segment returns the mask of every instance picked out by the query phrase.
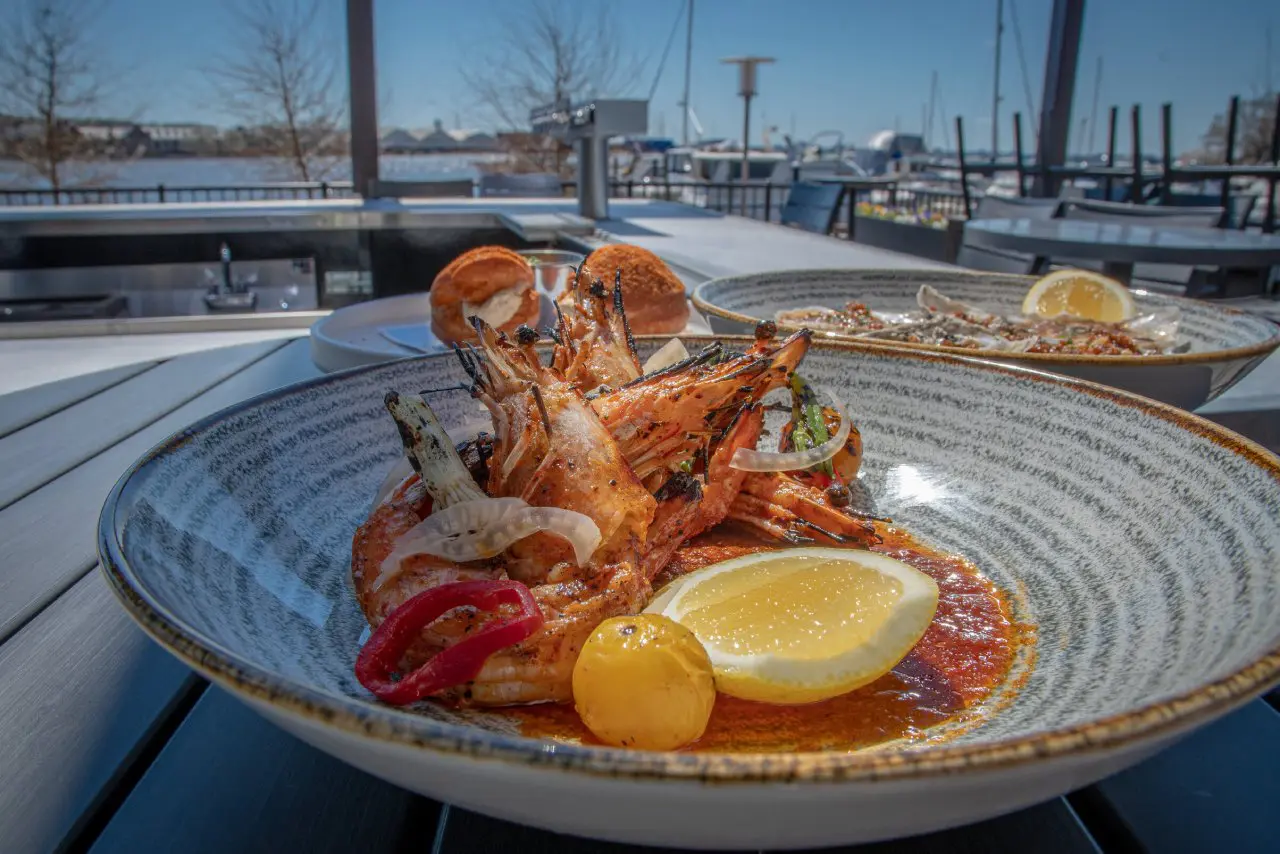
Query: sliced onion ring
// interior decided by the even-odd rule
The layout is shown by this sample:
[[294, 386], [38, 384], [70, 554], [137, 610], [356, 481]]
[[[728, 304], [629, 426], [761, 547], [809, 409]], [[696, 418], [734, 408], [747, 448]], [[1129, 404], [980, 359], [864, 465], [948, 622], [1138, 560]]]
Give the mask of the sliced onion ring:
[[388, 496], [398, 488], [409, 476], [415, 473], [407, 456], [401, 456], [388, 472], [379, 488], [373, 503], [375, 508], [382, 504]]
[[382, 562], [378, 576], [372, 584], [372, 591], [380, 590], [386, 583], [399, 575], [402, 559], [417, 554], [428, 554], [459, 563], [489, 558], [499, 554], [515, 542], [537, 532], [546, 532], [562, 537], [573, 546], [576, 563], [580, 566], [590, 559], [601, 538], [599, 528], [591, 518], [578, 512], [560, 508], [530, 506], [521, 498], [485, 498], [456, 504], [432, 514], [398, 538], [390, 555]]
[[689, 357], [689, 353], [682, 343], [678, 338], [673, 338], [652, 354], [642, 367], [642, 374], [646, 375], [678, 363]]
[[730, 467], [739, 470], [757, 472], [779, 472], [804, 470], [832, 458], [845, 446], [851, 431], [852, 423], [839, 399], [832, 395], [828, 394], [832, 401], [832, 407], [841, 417], [840, 425], [835, 434], [829, 440], [808, 450], [791, 452], [766, 452], [745, 448], [737, 449], [730, 461]]

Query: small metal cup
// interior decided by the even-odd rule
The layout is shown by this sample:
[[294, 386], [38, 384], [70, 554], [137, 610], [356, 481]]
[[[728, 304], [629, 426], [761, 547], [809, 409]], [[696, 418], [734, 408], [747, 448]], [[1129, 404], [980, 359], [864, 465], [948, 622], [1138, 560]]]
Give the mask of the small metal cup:
[[535, 276], [535, 286], [540, 292], [548, 295], [553, 299], [564, 290], [568, 279], [575, 274], [575, 268], [580, 266], [585, 260], [585, 255], [568, 251], [549, 249], [522, 250], [518, 253], [527, 260], [533, 268]]

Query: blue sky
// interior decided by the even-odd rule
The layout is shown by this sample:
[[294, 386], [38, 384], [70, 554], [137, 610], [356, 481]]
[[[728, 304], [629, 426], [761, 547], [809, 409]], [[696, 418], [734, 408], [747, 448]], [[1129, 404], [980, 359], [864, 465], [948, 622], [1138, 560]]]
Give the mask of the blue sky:
[[[844, 131], [847, 141], [863, 143], [874, 131], [898, 125], [904, 131], [920, 131], [932, 70], [939, 73], [942, 104], [948, 116], [964, 115], [968, 147], [987, 147], [990, 137], [995, 0], [695, 0], [692, 103], [708, 137], [741, 135], [741, 101], [736, 96], [736, 70], [719, 62], [722, 57], [747, 53], [774, 55], [778, 63], [762, 68], [753, 117], [753, 143], [763, 122], [805, 137], [829, 128]], [[1214, 113], [1223, 111], [1231, 93], [1250, 94], [1264, 85], [1267, 22], [1280, 26], [1280, 6], [1270, 0], [1093, 0], [1087, 4], [1074, 113], [1073, 148], [1091, 107], [1097, 58], [1104, 60], [1096, 148], [1103, 146], [1107, 105], [1121, 105], [1121, 146], [1127, 146], [1127, 107], [1139, 102], [1144, 108], [1144, 149], [1157, 150], [1159, 103], [1174, 102], [1174, 143], [1179, 151], [1194, 147]], [[375, 0], [379, 84], [385, 92], [380, 125], [422, 128], [438, 117], [449, 126], [483, 124], [458, 70], [491, 50], [495, 23], [518, 13], [523, 0]], [[235, 38], [228, 17], [219, 2], [175, 2], [171, 0], [107, 0], [96, 32], [120, 73], [102, 112], [137, 113], [150, 120], [230, 121], [211, 96], [200, 69]], [[1032, 98], [1038, 104], [1052, 0], [1007, 0], [1002, 76], [1001, 145], [1011, 146], [1010, 113], [1016, 108], [1028, 113], [1012, 13], [1017, 12]], [[581, 4], [608, 3], [624, 26], [630, 49], [648, 61], [631, 94], [646, 95], [658, 69], [658, 59], [685, 0], [579, 0]], [[651, 132], [679, 136], [684, 34], [680, 29], [651, 104]], [[340, 0], [323, 0], [322, 25], [337, 50], [341, 48], [346, 4]], [[1272, 83], [1280, 83], [1280, 32], [1276, 31]]]

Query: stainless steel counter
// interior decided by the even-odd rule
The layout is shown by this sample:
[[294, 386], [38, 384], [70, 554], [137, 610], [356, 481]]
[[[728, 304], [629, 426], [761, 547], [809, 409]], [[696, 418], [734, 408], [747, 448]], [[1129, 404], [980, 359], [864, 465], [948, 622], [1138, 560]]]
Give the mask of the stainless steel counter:
[[591, 234], [595, 223], [575, 214], [573, 201], [466, 199], [414, 199], [365, 201], [357, 199], [175, 204], [88, 205], [36, 207], [0, 207], [0, 241], [42, 237], [67, 237], [133, 235], [225, 234], [285, 231], [376, 231], [463, 227], [470, 228], [502, 227], [529, 241], [551, 240], [562, 234]]

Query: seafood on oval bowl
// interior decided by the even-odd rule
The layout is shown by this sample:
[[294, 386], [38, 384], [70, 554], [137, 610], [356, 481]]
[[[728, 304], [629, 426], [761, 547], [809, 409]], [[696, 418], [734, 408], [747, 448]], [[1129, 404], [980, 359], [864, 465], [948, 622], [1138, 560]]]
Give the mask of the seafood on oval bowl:
[[[631, 340], [624, 327], [594, 327], [588, 340], [561, 324], [552, 348], [530, 331], [510, 340], [482, 327], [474, 348], [347, 371], [266, 394], [199, 422], [152, 449], [114, 487], [100, 518], [102, 568], [126, 610], [159, 644], [288, 731], [355, 766], [414, 791], [503, 819], [592, 838], [694, 848], [798, 848], [900, 837], [979, 820], [1058, 796], [1137, 762], [1264, 691], [1280, 677], [1280, 460], [1246, 440], [1187, 413], [1098, 385], [954, 355], [789, 337], [683, 338], [684, 360], [666, 339]], [[761, 668], [753, 684], [714, 645], [727, 617], [706, 633], [715, 587], [749, 600], [741, 579], [779, 555], [843, 582], [830, 568], [844, 560], [882, 568], [877, 596], [904, 602], [911, 585], [925, 622], [862, 688], [847, 683], [825, 698], [758, 693], [789, 688]], [[694, 688], [704, 718], [669, 748], [642, 748], [595, 720], [582, 690], [586, 666], [625, 665], [627, 636], [683, 632], [658, 666]], [[828, 619], [834, 594], [791, 600], [776, 592], [800, 569], [773, 565], [765, 617]], [[832, 399], [834, 435], [814, 445], [828, 408], [808, 402], [805, 383]], [[491, 598], [510, 620], [446, 597], [464, 589]], [[425, 602], [443, 615], [416, 634], [412, 612]], [[604, 678], [591, 687], [606, 704], [624, 689]], [[636, 703], [659, 717], [670, 703], [636, 695]], [[769, 404], [771, 393], [796, 395], [791, 406]], [[447, 531], [459, 508], [481, 508]]]
[[[1015, 349], [960, 349], [974, 344], [973, 340], [948, 347], [943, 337], [893, 336], [875, 330], [872, 340], [891, 346], [958, 352], [1097, 382], [1190, 410], [1222, 394], [1280, 346], [1280, 326], [1270, 320], [1205, 302], [1134, 290], [1131, 295], [1140, 319], [1161, 321], [1174, 317], [1171, 340], [1161, 348], [1144, 347], [1139, 355], [1096, 355], [1086, 352], [1019, 352]], [[900, 270], [834, 269], [781, 271], [725, 277], [701, 283], [691, 296], [695, 307], [707, 317], [714, 333], [747, 333], [760, 320], [775, 320], [785, 329], [801, 325], [800, 309], [842, 310], [854, 303], [896, 321], [920, 310], [922, 286], [960, 305], [1002, 316], [1018, 316], [1034, 277], [945, 269]], [[824, 334], [843, 339], [859, 333], [835, 331]]]

